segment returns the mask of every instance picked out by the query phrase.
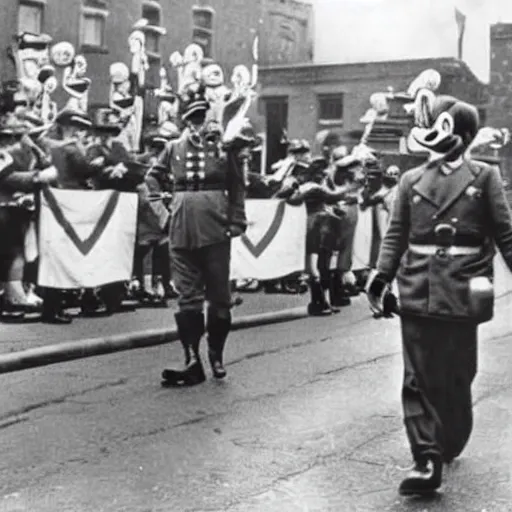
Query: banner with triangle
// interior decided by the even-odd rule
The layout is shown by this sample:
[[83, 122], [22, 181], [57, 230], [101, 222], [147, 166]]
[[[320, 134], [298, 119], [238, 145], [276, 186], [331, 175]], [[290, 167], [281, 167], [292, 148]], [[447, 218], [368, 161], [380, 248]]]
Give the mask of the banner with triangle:
[[114, 282], [131, 280], [137, 223], [137, 213], [138, 199], [137, 194], [112, 191], [97, 191], [65, 190], [46, 188], [40, 194], [39, 236], [39, 267], [38, 284], [49, 288], [70, 289], [95, 287]]
[[296, 272], [303, 271], [305, 266], [305, 248], [307, 217], [306, 210], [304, 205], [298, 207], [287, 205], [284, 201], [269, 199], [254, 199], [246, 201], [246, 214], [248, 222], [248, 227], [246, 233], [240, 237], [233, 240], [232, 246], [231, 269], [231, 279], [256, 279], [263, 280], [280, 278]]

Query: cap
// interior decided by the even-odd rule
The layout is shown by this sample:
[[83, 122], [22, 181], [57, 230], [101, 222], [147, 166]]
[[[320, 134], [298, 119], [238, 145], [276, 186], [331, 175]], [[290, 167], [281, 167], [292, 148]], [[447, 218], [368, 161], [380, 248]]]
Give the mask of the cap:
[[346, 146], [342, 145], [340, 145], [333, 149], [331, 155], [332, 161], [335, 162], [347, 156], [348, 154], [348, 150]]
[[197, 82], [189, 85], [181, 95], [181, 114], [182, 120], [187, 120], [194, 114], [198, 112], [206, 112], [210, 106], [205, 96], [205, 86], [201, 83]]
[[288, 146], [288, 152], [292, 154], [298, 154], [310, 152], [311, 149], [308, 141], [304, 139], [293, 139], [289, 141]]
[[362, 161], [355, 155], [347, 155], [334, 161], [334, 164], [338, 170], [353, 171], [355, 167], [362, 165]]

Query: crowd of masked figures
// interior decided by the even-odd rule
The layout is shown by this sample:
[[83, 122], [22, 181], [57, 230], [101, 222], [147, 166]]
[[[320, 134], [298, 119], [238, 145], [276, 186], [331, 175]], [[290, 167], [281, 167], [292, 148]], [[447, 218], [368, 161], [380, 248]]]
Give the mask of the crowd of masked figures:
[[[370, 108], [361, 120], [364, 128], [360, 142], [349, 150], [333, 133], [323, 132], [316, 139], [320, 154], [313, 155], [309, 141], [282, 137], [283, 159], [272, 164], [272, 173], [263, 176], [258, 167], [262, 142], [252, 129], [246, 115], [257, 94], [257, 46], [255, 41], [253, 64], [235, 66], [228, 87], [221, 66], [204, 57], [201, 47], [191, 43], [182, 54], [175, 52], [168, 58], [178, 85], [173, 89], [167, 68], [161, 68], [159, 88], [149, 90], [145, 78], [149, 68], [145, 45], [146, 20], [141, 19], [134, 26], [128, 38], [129, 63], [115, 62], [110, 65], [109, 106], [90, 110], [87, 102], [92, 79], [87, 77], [87, 61], [69, 42], [54, 42], [50, 35], [23, 33], [15, 36], [9, 52], [17, 79], [0, 84], [0, 249], [1, 317], [24, 318], [26, 314], [42, 312], [42, 319], [54, 323], [70, 323], [70, 316], [62, 313], [66, 308], [79, 307], [84, 315], [108, 314], [140, 306], [161, 307], [177, 295], [171, 280], [167, 226], [154, 216], [156, 205], [165, 214], [170, 208], [173, 187], [172, 177], [153, 166], [166, 143], [180, 136], [180, 102], [198, 84], [205, 89], [210, 106], [206, 126], [207, 136], [221, 144], [233, 139], [238, 132], [249, 133], [252, 145], [242, 158], [248, 198], [277, 198], [294, 205], [305, 204], [308, 215], [305, 272], [262, 283], [252, 280], [233, 283], [233, 306], [243, 302], [238, 292], [263, 290], [267, 293], [304, 293], [315, 276], [309, 313], [328, 316], [363, 290], [366, 272], [372, 267], [378, 252], [378, 240], [383, 236], [401, 169], [393, 164], [384, 169], [379, 154], [366, 144], [376, 123], [388, 119], [390, 98], [398, 96], [391, 91], [371, 95]], [[49, 301], [37, 287], [37, 250], [31, 250], [37, 243], [36, 228], [39, 190], [44, 186], [97, 190], [111, 189], [139, 194], [138, 234], [132, 282], [61, 293]], [[432, 102], [441, 78], [435, 70], [426, 70], [401, 94], [406, 112], [421, 127], [424, 102]], [[469, 150], [488, 145], [500, 148], [509, 141], [506, 130], [483, 129]], [[158, 100], [158, 115], [150, 124], [144, 111], [148, 93]], [[59, 87], [68, 95], [64, 103], [58, 105], [54, 98]], [[88, 173], [83, 173], [78, 162], [86, 158]], [[362, 243], [365, 256], [353, 261]], [[152, 218], [144, 215], [152, 204]]]

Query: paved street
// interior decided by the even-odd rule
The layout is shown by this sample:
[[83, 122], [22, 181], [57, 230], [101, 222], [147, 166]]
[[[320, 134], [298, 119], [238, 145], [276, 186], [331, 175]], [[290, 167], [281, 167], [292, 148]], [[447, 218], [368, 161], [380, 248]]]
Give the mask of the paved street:
[[228, 379], [220, 383], [209, 380], [202, 386], [186, 390], [161, 389], [158, 378], [163, 365], [179, 364], [182, 350], [177, 343], [1, 375], [2, 392], [0, 411], [0, 511], [13, 512], [296, 512], [392, 511], [503, 512], [512, 510], [512, 324], [512, 295], [499, 299], [495, 321], [481, 329], [479, 373], [475, 388], [475, 429], [466, 453], [446, 471], [446, 482], [440, 494], [430, 502], [398, 498], [396, 488], [410, 462], [400, 414], [399, 391], [402, 370], [397, 320], [371, 320], [363, 298], [335, 317], [309, 319], [234, 332], [227, 351]]
[[[71, 325], [50, 325], [41, 323], [37, 314], [29, 315], [25, 321], [8, 321], [0, 322], [0, 354], [66, 341], [80, 340], [86, 338], [96, 338], [151, 329], [170, 328], [175, 325], [174, 314], [177, 309], [176, 300], [170, 300], [167, 308], [140, 308], [135, 311], [128, 311], [117, 314], [110, 317], [100, 316], [89, 318], [80, 317], [78, 308], [71, 311], [75, 318]], [[233, 309], [234, 317], [270, 312], [287, 308], [293, 308], [306, 305], [310, 295], [271, 294], [267, 295], [260, 292], [243, 294], [244, 302]]]

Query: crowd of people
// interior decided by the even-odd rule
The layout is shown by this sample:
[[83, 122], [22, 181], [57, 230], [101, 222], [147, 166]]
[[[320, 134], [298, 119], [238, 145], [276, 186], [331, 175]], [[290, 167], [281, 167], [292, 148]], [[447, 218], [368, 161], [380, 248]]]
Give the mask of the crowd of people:
[[[314, 316], [325, 316], [339, 311], [341, 307], [350, 305], [352, 297], [358, 295], [364, 286], [365, 277], [375, 258], [379, 240], [384, 234], [400, 170], [396, 165], [384, 166], [377, 153], [364, 144], [357, 145], [349, 152], [347, 146], [339, 144], [338, 138], [334, 132], [320, 133], [321, 155], [313, 156], [309, 141], [294, 139], [287, 142], [287, 157], [273, 165], [273, 173], [266, 178], [267, 191], [266, 196], [285, 200], [291, 205], [305, 205], [308, 219], [307, 225], [305, 275], [311, 297], [308, 307], [309, 313]], [[366, 249], [369, 257], [362, 265], [354, 262], [356, 232], [359, 217], [366, 212], [375, 217], [375, 227], [380, 236], [368, 236], [370, 243]], [[286, 292], [290, 287], [290, 281], [285, 279], [265, 282], [263, 287], [266, 293]], [[262, 194], [261, 181], [257, 193]], [[291, 287], [292, 291], [296, 291], [298, 287]], [[365, 226], [359, 225], [363, 231]]]
[[[135, 24], [128, 40], [132, 61], [130, 67], [119, 61], [110, 66], [111, 87], [108, 106], [88, 110], [87, 94], [92, 80], [86, 77], [87, 61], [69, 43], [63, 42], [51, 46], [51, 36], [24, 33], [15, 37], [11, 54], [18, 78], [2, 84], [0, 95], [0, 271], [0, 309], [2, 314], [17, 317], [39, 312], [44, 323], [69, 324], [73, 319], [65, 310], [77, 306], [84, 315], [112, 314], [127, 307], [145, 306], [162, 307], [178, 295], [171, 274], [169, 234], [175, 231], [171, 224], [171, 199], [180, 186], [168, 165], [158, 165], [159, 158], [170, 142], [180, 140], [191, 124], [187, 109], [200, 110], [201, 101], [208, 106], [209, 117], [192, 132], [192, 138], [198, 140], [193, 150], [206, 145], [188, 164], [198, 184], [204, 179], [204, 166], [210, 163], [204, 151], [213, 151], [216, 157], [229, 152], [228, 146], [234, 147], [242, 165], [250, 156], [249, 148], [255, 145], [256, 139], [244, 116], [252, 92], [242, 95], [235, 87], [248, 87], [237, 78], [245, 70], [238, 66], [234, 90], [222, 89], [223, 95], [213, 98], [222, 84], [217, 83], [219, 65], [201, 65], [202, 51], [197, 45], [189, 45], [183, 57], [173, 54], [172, 60], [178, 71], [178, 86], [175, 91], [169, 85], [166, 72], [162, 70], [160, 88], [152, 92], [159, 101], [158, 115], [152, 121], [142, 115], [143, 98], [147, 92], [144, 79], [147, 63], [145, 51], [144, 19]], [[46, 187], [73, 190], [113, 190], [136, 193], [138, 197], [137, 229], [132, 281], [106, 284], [100, 287], [66, 290], [37, 286], [38, 261], [37, 232], [40, 193]], [[215, 109], [215, 99], [226, 103], [227, 93], [235, 105], [237, 127], [227, 143], [221, 140], [222, 132], [231, 130], [230, 126], [221, 126], [222, 109]], [[60, 110], [52, 97], [57, 85], [58, 67], [63, 68], [62, 87], [70, 95], [67, 102]]]
[[[22, 52], [18, 51], [18, 80], [2, 84], [0, 99], [0, 235], [2, 239], [0, 273], [2, 314], [18, 316], [40, 312], [42, 322], [68, 324], [73, 320], [66, 310], [77, 306], [85, 316], [111, 314], [127, 308], [143, 307], [164, 307], [179, 295], [173, 281], [169, 237], [172, 213], [171, 201], [177, 185], [168, 165], [158, 164], [170, 141], [178, 141], [188, 126], [185, 110], [203, 97], [209, 106], [204, 121], [194, 134], [217, 151], [230, 127], [222, 123], [208, 77], [214, 74], [211, 65], [201, 67], [201, 80], [197, 82], [191, 55], [185, 55], [188, 64], [181, 70], [179, 91], [174, 92], [164, 77], [156, 96], [160, 99], [159, 118], [140, 132], [140, 143], [134, 146], [133, 141], [137, 121], [134, 107], [141, 90], [137, 73], [120, 62], [110, 66], [112, 86], [109, 106], [88, 111], [84, 98], [91, 81], [85, 76], [86, 62], [82, 55], [75, 56], [63, 72], [64, 89], [70, 93], [70, 100], [59, 110], [49, 94], [55, 89], [55, 70], [48, 62], [48, 38], [23, 33], [17, 40], [18, 48], [31, 48], [39, 60], [35, 76], [28, 75]], [[363, 144], [349, 153], [346, 147], [334, 144], [329, 135], [325, 137], [321, 156], [313, 156], [308, 141], [296, 139], [287, 142], [287, 157], [271, 166], [274, 172], [263, 178], [267, 197], [282, 199], [293, 205], [305, 204], [308, 215], [305, 272], [302, 276], [288, 276], [262, 283], [266, 292], [302, 292], [309, 287], [311, 298], [308, 308], [311, 315], [328, 315], [351, 303], [350, 297], [359, 294], [361, 282], [354, 277], [352, 259], [354, 238], [359, 212], [369, 208], [379, 210], [378, 219], [385, 219], [399, 172], [397, 168], [382, 169], [377, 155]], [[38, 257], [37, 240], [38, 193], [47, 186], [70, 190], [113, 190], [138, 193], [137, 231], [132, 281], [107, 284], [101, 287], [64, 290], [37, 286]], [[245, 197], [254, 197], [254, 182], [263, 179], [251, 166], [260, 142], [246, 119], [236, 111], [246, 113], [247, 95], [235, 94], [235, 117], [238, 124], [231, 139], [237, 141], [237, 153], [243, 173]], [[232, 282], [232, 306], [243, 302], [236, 289], [244, 289], [244, 283]], [[67, 47], [62, 43], [55, 45], [53, 59], [58, 62]], [[144, 42], [139, 29], [130, 34], [132, 42]], [[119, 88], [126, 83], [135, 83], [131, 89]]]

